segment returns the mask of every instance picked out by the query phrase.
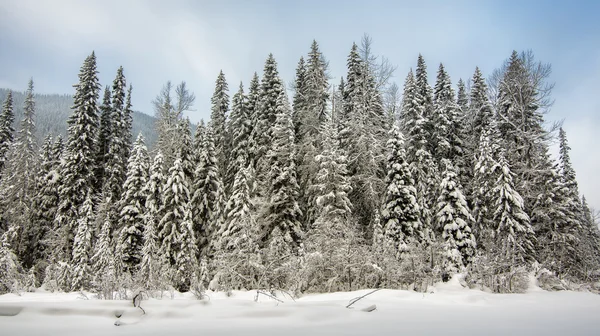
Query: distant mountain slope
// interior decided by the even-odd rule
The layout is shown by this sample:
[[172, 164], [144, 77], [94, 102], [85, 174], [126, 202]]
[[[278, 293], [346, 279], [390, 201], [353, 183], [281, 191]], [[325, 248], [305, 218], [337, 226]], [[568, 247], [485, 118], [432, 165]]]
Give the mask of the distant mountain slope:
[[[35, 94], [36, 110], [36, 124], [37, 132], [36, 136], [41, 144], [44, 137], [49, 133], [55, 135], [62, 134], [66, 139], [67, 124], [67, 120], [72, 111], [73, 99], [72, 95], [66, 95], [52, 94], [48, 95], [44, 94]], [[154, 129], [155, 117], [134, 110], [133, 117], [132, 134], [135, 139], [140, 131], [146, 140], [146, 144], [150, 149], [154, 144], [157, 137], [156, 133]], [[15, 121], [14, 126], [17, 131], [23, 114], [24, 92], [13, 91], [13, 96], [15, 111]], [[4, 101], [9, 90], [0, 88], [0, 106]]]

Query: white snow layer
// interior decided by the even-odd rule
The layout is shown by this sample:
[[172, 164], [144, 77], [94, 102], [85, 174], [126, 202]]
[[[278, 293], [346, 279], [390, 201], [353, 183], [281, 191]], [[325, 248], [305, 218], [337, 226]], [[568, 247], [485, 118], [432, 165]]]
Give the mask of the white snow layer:
[[[283, 304], [263, 295], [255, 302], [256, 291], [234, 292], [232, 297], [227, 297], [222, 293], [209, 293], [211, 301], [198, 301], [190, 294], [176, 294], [175, 299], [145, 300], [141, 303], [147, 314], [132, 306], [131, 301], [86, 300], [79, 293], [25, 293], [21, 296], [10, 294], [0, 296], [0, 332], [3, 336], [56, 335], [146, 335], [286, 335], [445, 335], [600, 335], [600, 296], [591, 293], [571, 292], [548, 292], [535, 288], [526, 294], [494, 294], [463, 288], [455, 277], [449, 283], [437, 285], [425, 293], [397, 290], [380, 290], [355, 303], [352, 309], [344, 308], [351, 299], [366, 294], [370, 290], [308, 295], [294, 301], [282, 295]], [[116, 311], [122, 311], [121, 326], [115, 326]], [[361, 310], [375, 304], [378, 309], [370, 313]]]

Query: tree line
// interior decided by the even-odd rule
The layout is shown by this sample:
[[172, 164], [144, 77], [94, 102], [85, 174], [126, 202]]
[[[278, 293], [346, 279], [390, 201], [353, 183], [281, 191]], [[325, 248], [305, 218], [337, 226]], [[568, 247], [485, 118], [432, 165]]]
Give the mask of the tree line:
[[[419, 54], [415, 70], [409, 70], [402, 93], [388, 81], [394, 69], [387, 59], [372, 56], [368, 37], [360, 46], [353, 44], [347, 59], [347, 73], [337, 85], [331, 84], [327, 61], [314, 40], [308, 54], [299, 59], [290, 99], [273, 54], [268, 55], [261, 78], [256, 72], [246, 88], [241, 82], [231, 98], [224, 72], [219, 72], [213, 96], [210, 121], [193, 127], [184, 115], [196, 101], [184, 82], [174, 87], [168, 82], [155, 100], [157, 143], [149, 151], [141, 132], [134, 140], [132, 130], [131, 86], [127, 86], [122, 66], [112, 84], [104, 88], [102, 97], [94, 53], [87, 57], [80, 70], [66, 140], [48, 135], [39, 149], [36, 140], [33, 81], [29, 82], [19, 131], [13, 130], [14, 108], [10, 91], [5, 99], [0, 117], [1, 292], [43, 286], [47, 289], [69, 291], [91, 290], [106, 298], [135, 287], [149, 292], [251, 289], [290, 290], [296, 293], [385, 287], [424, 290], [427, 285], [463, 271], [470, 285], [485, 287], [498, 292], [517, 291], [529, 272], [543, 269], [559, 279], [588, 284], [599, 277], [600, 234], [584, 197], [580, 197], [564, 129], [545, 124], [544, 115], [549, 109], [552, 86], [547, 81], [551, 66], [536, 61], [531, 52], [514, 52], [487, 82], [477, 67], [468, 84], [459, 79], [455, 88], [442, 63], [433, 86], [429, 84], [425, 58]], [[549, 154], [549, 145], [557, 136], [561, 150], [557, 161]]]

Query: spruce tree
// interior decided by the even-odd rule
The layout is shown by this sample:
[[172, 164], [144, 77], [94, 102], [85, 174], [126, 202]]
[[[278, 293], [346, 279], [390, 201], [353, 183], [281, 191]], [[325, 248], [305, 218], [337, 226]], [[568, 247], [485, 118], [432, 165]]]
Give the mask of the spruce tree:
[[260, 83], [259, 78], [257, 73], [255, 72], [251, 81], [250, 82], [247, 99], [247, 109], [250, 121], [250, 126], [251, 130], [248, 143], [248, 148], [249, 160], [253, 163], [253, 167], [255, 167], [256, 158], [256, 154], [258, 150], [258, 146], [260, 134], [255, 131], [255, 129], [259, 123], [259, 115], [260, 91]]
[[446, 272], [451, 273], [455, 273], [471, 263], [475, 254], [476, 242], [471, 230], [474, 221], [463, 194], [458, 183], [458, 178], [451, 163], [445, 159], [446, 168], [444, 172], [444, 176], [439, 188], [439, 195], [436, 211], [436, 218], [437, 226], [443, 228], [442, 238], [444, 239], [444, 260], [443, 265]]
[[112, 126], [111, 133], [105, 160], [105, 179], [103, 187], [103, 192], [105, 196], [109, 196], [114, 200], [119, 200], [123, 191], [123, 184], [126, 177], [127, 165], [125, 135], [125, 115], [124, 111], [125, 107], [125, 93], [126, 85], [122, 67], [119, 67], [117, 74], [113, 82], [112, 91], [112, 105], [111, 112]]
[[406, 155], [404, 147], [404, 139], [402, 134], [395, 125], [390, 132], [390, 138], [387, 145], [388, 149], [388, 157], [385, 200], [381, 216], [383, 221], [384, 232], [388, 241], [392, 242], [397, 254], [408, 251], [411, 245], [422, 242], [424, 239], [423, 227], [420, 218], [420, 210], [417, 200], [417, 192], [415, 187], [415, 183], [410, 172], [409, 165], [406, 159]]
[[229, 132], [232, 139], [232, 144], [231, 151], [229, 155], [229, 164], [227, 178], [225, 182], [228, 191], [233, 187], [235, 177], [238, 170], [247, 167], [250, 162], [249, 159], [250, 156], [248, 152], [249, 148], [249, 144], [252, 127], [251, 120], [248, 109], [247, 98], [244, 94], [243, 86], [241, 82], [238, 91], [233, 97], [232, 102], [231, 122]]
[[[421, 96], [416, 85], [412, 71], [410, 71], [407, 77], [404, 89], [402, 115], [400, 121], [402, 134], [406, 135], [406, 158], [417, 189], [417, 201], [421, 210], [421, 218], [426, 234], [426, 238], [430, 238], [433, 227], [433, 217], [431, 212], [435, 207], [436, 182], [435, 176], [437, 171], [428, 146], [427, 134], [425, 127], [427, 123], [423, 113], [424, 109]], [[437, 232], [442, 232], [442, 228], [438, 228]]]
[[161, 242], [160, 251], [160, 255], [164, 255], [168, 264], [175, 269], [178, 254], [181, 248], [181, 243], [179, 229], [186, 213], [186, 207], [190, 197], [189, 186], [183, 171], [182, 162], [180, 158], [176, 158], [175, 162], [169, 170], [168, 178], [162, 188], [162, 203], [158, 213], [162, 216], [159, 223], [160, 230], [158, 234]]
[[296, 69], [296, 75], [294, 83], [294, 94], [292, 106], [293, 116], [292, 115], [295, 132], [295, 138], [297, 142], [301, 142], [303, 137], [301, 133], [305, 131], [305, 127], [304, 125], [306, 117], [307, 99], [306, 67], [304, 57], [301, 56]]
[[127, 173], [127, 177], [123, 186], [124, 192], [120, 202], [119, 227], [121, 227], [120, 238], [120, 252], [125, 269], [129, 272], [133, 274], [141, 260], [144, 232], [144, 216], [146, 212], [146, 208], [145, 204], [147, 197], [145, 188], [148, 182], [149, 159], [143, 136], [139, 134], [133, 148], [132, 154], [129, 159]]
[[198, 249], [197, 240], [194, 234], [194, 231], [190, 203], [188, 202], [185, 207], [183, 220], [179, 224], [179, 241], [180, 247], [176, 255], [174, 281], [176, 288], [181, 292], [187, 292], [193, 284], [197, 282], [198, 262], [197, 256], [198, 254]]
[[35, 137], [36, 130], [35, 123], [35, 103], [33, 93], [33, 80], [30, 79], [25, 97], [23, 118], [16, 138], [9, 153], [10, 160], [6, 165], [6, 170], [0, 185], [2, 189], [2, 197], [3, 217], [11, 223], [17, 225], [19, 229], [17, 241], [13, 241], [13, 249], [26, 268], [32, 267], [34, 255], [39, 243], [40, 228], [30, 220], [35, 210], [31, 207], [35, 197], [36, 178], [39, 172], [39, 160], [37, 144]]
[[6, 163], [7, 159], [8, 152], [13, 141], [13, 136], [14, 130], [13, 126], [14, 118], [13, 104], [12, 91], [8, 91], [8, 92], [2, 107], [2, 111], [0, 115], [0, 171], [1, 173]]
[[461, 78], [457, 83], [458, 92], [457, 93], [457, 103], [460, 109], [466, 114], [468, 107], [469, 102], [468, 98], [468, 94], [465, 83]]
[[113, 225], [112, 215], [109, 210], [103, 219], [98, 238], [95, 245], [93, 254], [90, 260], [92, 279], [92, 287], [103, 295], [104, 299], [113, 299], [113, 291], [117, 290], [117, 280], [119, 272], [116, 268], [115, 258], [117, 258], [111, 236]]
[[139, 272], [139, 277], [147, 289], [158, 289], [163, 279], [168, 278], [167, 260], [162, 252], [160, 234], [162, 227], [158, 225], [161, 218], [161, 210], [165, 210], [162, 206], [162, 187], [166, 182], [166, 178], [163, 173], [163, 157], [160, 151], [155, 156], [151, 168], [148, 182], [143, 189], [146, 196], [145, 204], [144, 225], [142, 255]]
[[533, 260], [534, 256], [534, 245], [535, 235], [531, 225], [529, 216], [525, 213], [524, 208], [523, 200], [519, 193], [515, 190], [513, 181], [514, 173], [511, 172], [510, 167], [504, 155], [503, 151], [500, 151], [498, 161], [493, 170], [497, 178], [494, 188], [492, 192], [496, 199], [493, 217], [494, 222], [497, 223], [496, 236], [499, 240], [500, 250], [500, 254], [506, 261], [515, 266]]
[[268, 181], [267, 176], [270, 169], [267, 154], [272, 146], [274, 137], [273, 133], [275, 128], [279, 96], [285, 91], [277, 69], [277, 64], [272, 54], [270, 54], [265, 63], [263, 76], [260, 87], [260, 92], [258, 100], [258, 106], [256, 110], [256, 123], [253, 129], [254, 148], [253, 151], [257, 180], [259, 184], [257, 192], [262, 196], [264, 196], [268, 187]]
[[94, 167], [96, 148], [96, 135], [98, 124], [98, 109], [96, 103], [98, 98], [100, 86], [98, 82], [96, 67], [96, 58], [93, 52], [84, 62], [79, 75], [80, 83], [75, 85], [76, 91], [74, 99], [73, 113], [69, 119], [68, 139], [66, 145], [64, 158], [61, 162], [60, 172], [61, 182], [58, 193], [60, 202], [56, 214], [56, 227], [63, 242], [55, 248], [61, 251], [61, 257], [68, 260], [71, 255], [74, 230], [77, 226], [78, 210], [84, 203], [87, 190], [93, 187]]
[[276, 104], [277, 119], [273, 129], [272, 145], [267, 155], [269, 171], [267, 179], [269, 185], [267, 191], [266, 207], [260, 235], [263, 242], [271, 242], [276, 239], [290, 248], [299, 245], [302, 234], [299, 219], [302, 214], [297, 202], [298, 192], [298, 184], [296, 178], [296, 169], [294, 161], [295, 154], [293, 128], [289, 103], [285, 91], [281, 91]]
[[73, 268], [72, 289], [80, 291], [89, 288], [90, 282], [90, 261], [92, 250], [92, 240], [93, 230], [92, 226], [94, 221], [93, 202], [89, 191], [86, 199], [78, 213], [77, 228], [74, 240], [72, 262]]
[[110, 87], [106, 85], [104, 92], [102, 104], [99, 108], [100, 112], [100, 118], [98, 135], [97, 146], [96, 161], [95, 163], [96, 167], [95, 180], [96, 184], [95, 191], [100, 192], [104, 183], [105, 171], [105, 166], [109, 148], [110, 141], [113, 134], [113, 123], [111, 95]]
[[193, 212], [194, 234], [199, 241], [199, 247], [201, 251], [206, 253], [211, 239], [215, 233], [219, 230], [221, 223], [221, 215], [223, 195], [223, 189], [221, 180], [218, 171], [218, 161], [216, 155], [215, 144], [213, 136], [212, 124], [208, 124], [204, 138], [203, 152], [200, 159], [200, 162], [195, 172], [195, 178], [193, 187], [194, 193], [192, 198]]
[[239, 168], [236, 173], [231, 195], [225, 207], [225, 221], [215, 238], [217, 241], [215, 246], [222, 251], [233, 251], [237, 249], [246, 251], [251, 250], [256, 239], [256, 221], [254, 211], [255, 210], [251, 200], [249, 181], [251, 180], [251, 168], [247, 166], [244, 168], [242, 159], [238, 159]]
[[228, 152], [230, 149], [227, 144], [230, 139], [227, 133], [227, 115], [229, 111], [229, 104], [228, 85], [222, 71], [220, 71], [216, 81], [215, 90], [211, 99], [212, 108], [211, 109], [211, 120], [215, 145], [215, 154], [217, 158], [219, 172], [219, 176], [222, 180], [226, 176]]

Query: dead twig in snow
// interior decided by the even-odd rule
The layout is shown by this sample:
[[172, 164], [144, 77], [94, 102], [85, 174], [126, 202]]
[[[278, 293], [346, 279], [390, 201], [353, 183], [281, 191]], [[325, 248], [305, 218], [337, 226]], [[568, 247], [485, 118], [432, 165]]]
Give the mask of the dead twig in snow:
[[352, 299], [346, 307], [346, 308], [350, 308], [353, 304], [367, 296], [372, 294], [380, 290], [381, 289], [376, 289], [362, 296]]

